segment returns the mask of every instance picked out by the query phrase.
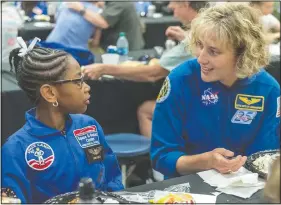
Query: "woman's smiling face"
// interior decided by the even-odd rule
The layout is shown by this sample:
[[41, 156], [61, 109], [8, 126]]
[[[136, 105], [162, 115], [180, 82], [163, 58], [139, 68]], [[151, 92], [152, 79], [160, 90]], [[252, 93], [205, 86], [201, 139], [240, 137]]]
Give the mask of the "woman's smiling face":
[[198, 62], [201, 67], [201, 76], [202, 80], [206, 82], [210, 82], [219, 81], [227, 86], [231, 86], [237, 79], [236, 74], [236, 62], [237, 60], [235, 56], [234, 49], [229, 45], [225, 45], [225, 43], [216, 38], [216, 35], [202, 35], [197, 43], [197, 52]]

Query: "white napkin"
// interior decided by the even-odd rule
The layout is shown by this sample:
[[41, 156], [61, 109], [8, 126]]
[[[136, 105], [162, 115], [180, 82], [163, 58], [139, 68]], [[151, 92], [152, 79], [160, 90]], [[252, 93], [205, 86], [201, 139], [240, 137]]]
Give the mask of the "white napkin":
[[257, 173], [253, 173], [249, 171], [243, 167], [241, 167], [238, 171], [230, 174], [222, 174], [214, 170], [210, 170], [197, 173], [204, 181], [205, 182], [212, 186], [217, 187], [216, 190], [224, 193], [233, 195], [238, 196], [244, 198], [248, 198], [250, 197], [256, 192], [260, 189], [264, 188], [265, 184], [264, 180], [259, 179]]

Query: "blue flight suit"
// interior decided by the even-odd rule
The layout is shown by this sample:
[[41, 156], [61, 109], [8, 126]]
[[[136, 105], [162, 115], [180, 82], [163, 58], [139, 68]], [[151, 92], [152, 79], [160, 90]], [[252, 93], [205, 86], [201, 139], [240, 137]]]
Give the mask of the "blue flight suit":
[[67, 119], [64, 131], [59, 131], [45, 125], [35, 118], [35, 109], [32, 109], [26, 113], [26, 122], [24, 126], [10, 137], [2, 148], [2, 188], [8, 188], [13, 191], [22, 203], [41, 203], [56, 195], [77, 190], [79, 181], [83, 177], [91, 177], [95, 185], [96, 189], [104, 191], [115, 191], [123, 189], [120, 170], [116, 156], [106, 142], [104, 136], [102, 129], [96, 120], [88, 116], [80, 114], [70, 114]]
[[231, 87], [227, 87], [218, 81], [216, 82], [204, 82], [201, 77], [200, 65], [195, 58], [185, 62], [173, 70], [169, 75], [164, 82], [158, 97], [156, 106], [153, 117], [151, 151], [152, 166], [167, 178], [179, 176], [176, 169], [176, 163], [179, 157], [187, 155], [194, 155], [210, 151], [216, 148], [224, 148], [232, 151], [237, 155], [244, 155], [248, 156], [256, 152], [263, 150], [280, 148], [280, 141], [277, 130], [279, 130], [280, 122], [280, 87], [276, 80], [263, 69], [256, 74], [248, 78], [237, 80]]

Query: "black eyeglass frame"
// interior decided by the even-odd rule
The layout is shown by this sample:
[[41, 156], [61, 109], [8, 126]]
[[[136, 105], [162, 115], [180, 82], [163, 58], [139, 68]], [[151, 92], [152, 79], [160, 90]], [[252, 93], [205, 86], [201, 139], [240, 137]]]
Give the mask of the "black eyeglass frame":
[[63, 84], [72, 82], [75, 83], [79, 82], [81, 83], [79, 87], [82, 88], [83, 84], [85, 81], [84, 75], [82, 74], [80, 78], [69, 79], [63, 80], [52, 81], [49, 83], [56, 84]]

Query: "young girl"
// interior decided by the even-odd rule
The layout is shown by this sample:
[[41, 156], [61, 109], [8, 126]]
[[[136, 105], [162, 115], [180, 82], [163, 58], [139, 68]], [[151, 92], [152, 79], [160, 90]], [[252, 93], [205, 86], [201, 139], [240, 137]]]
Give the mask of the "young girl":
[[19, 86], [25, 91], [36, 107], [26, 112], [26, 122], [24, 126], [10, 137], [2, 148], [2, 195], [8, 196], [12, 193], [24, 203], [41, 203], [50, 198], [60, 194], [77, 190], [79, 180], [83, 177], [90, 177], [94, 181], [96, 189], [107, 191], [114, 191], [124, 189], [121, 180], [121, 175], [117, 160], [111, 149], [106, 142], [104, 136], [102, 129], [96, 120], [88, 116], [80, 114], [85, 112], [90, 102], [89, 87], [84, 81], [80, 67], [76, 60], [66, 52], [62, 51], [38, 47], [32, 48], [36, 41], [35, 39], [27, 49], [22, 39], [18, 37], [18, 40], [23, 49], [17, 48], [12, 51], [9, 58], [11, 67], [14, 68], [17, 78]]

